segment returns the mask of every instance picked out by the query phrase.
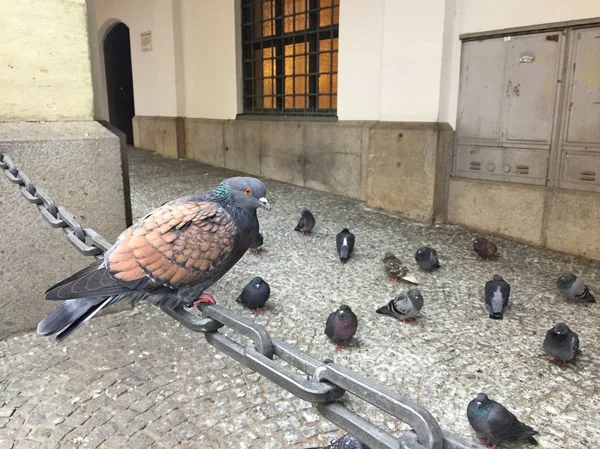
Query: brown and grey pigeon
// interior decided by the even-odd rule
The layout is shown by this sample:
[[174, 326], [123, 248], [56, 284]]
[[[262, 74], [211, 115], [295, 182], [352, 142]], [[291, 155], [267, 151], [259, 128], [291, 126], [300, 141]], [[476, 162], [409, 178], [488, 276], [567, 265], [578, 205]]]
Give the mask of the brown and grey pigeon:
[[572, 273], [566, 273], [557, 279], [557, 286], [559, 290], [567, 299], [568, 303], [577, 303], [596, 302], [594, 295], [590, 291], [588, 287], [581, 277], [577, 277]]
[[382, 260], [385, 270], [392, 283], [396, 283], [398, 278], [413, 284], [419, 284], [418, 280], [411, 274], [408, 269], [395, 255], [390, 252], [386, 252], [383, 257]]
[[358, 320], [356, 316], [349, 306], [342, 304], [338, 309], [330, 314], [326, 322], [325, 333], [336, 345], [336, 352], [347, 346], [349, 342], [353, 337], [356, 332], [358, 324]]
[[480, 261], [487, 260], [495, 256], [497, 252], [497, 246], [491, 241], [484, 237], [478, 237], [474, 242], [473, 248], [479, 257], [477, 260]]
[[301, 211], [301, 216], [296, 227], [295, 226], [294, 231], [302, 232], [304, 236], [308, 236], [314, 227], [316, 222], [314, 217], [309, 210], [305, 209]]
[[560, 322], [547, 332], [543, 344], [543, 350], [553, 358], [548, 362], [559, 364], [564, 367], [570, 362], [574, 361], [576, 357], [580, 352], [579, 347], [579, 339], [577, 334], [573, 331], [564, 323]]
[[491, 399], [484, 393], [480, 393], [468, 404], [467, 411], [467, 416], [470, 424], [476, 432], [482, 443], [487, 445], [494, 449], [498, 443], [523, 440], [535, 445], [538, 444], [533, 436], [539, 433], [532, 428], [521, 422], [505, 407], [501, 404]]
[[133, 302], [145, 300], [157, 306], [164, 306], [175, 309], [202, 303], [216, 303], [212, 297], [204, 292], [233, 267], [248, 249], [258, 233], [259, 224], [256, 212], [260, 206], [270, 211], [264, 184], [258, 178], [236, 177], [225, 180], [213, 190], [202, 194], [184, 197], [164, 204], [124, 231], [100, 260], [48, 289], [44, 298], [65, 301], [38, 324], [37, 333], [46, 336], [58, 333], [57, 341], [63, 340], [102, 309], [126, 297]]
[[312, 449], [369, 449], [368, 447], [350, 434], [347, 434], [342, 437], [338, 439], [332, 441], [326, 446], [318, 448], [309, 448]]
[[236, 302], [241, 303], [251, 310], [253, 314], [258, 314], [269, 298], [270, 294], [270, 285], [260, 277], [256, 277], [246, 285], [236, 300]]

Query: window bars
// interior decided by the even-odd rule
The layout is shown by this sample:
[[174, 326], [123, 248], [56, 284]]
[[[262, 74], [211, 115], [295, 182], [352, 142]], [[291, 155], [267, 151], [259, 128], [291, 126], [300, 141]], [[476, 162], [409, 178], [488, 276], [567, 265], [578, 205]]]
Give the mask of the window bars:
[[338, 37], [340, 0], [242, 0], [242, 45], [244, 114], [290, 116], [335, 116], [337, 108]]

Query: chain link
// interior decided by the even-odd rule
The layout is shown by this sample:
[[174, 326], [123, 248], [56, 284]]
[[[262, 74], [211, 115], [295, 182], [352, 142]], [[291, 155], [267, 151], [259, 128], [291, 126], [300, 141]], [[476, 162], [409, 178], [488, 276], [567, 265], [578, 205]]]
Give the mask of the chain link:
[[68, 210], [61, 206], [57, 206], [51, 197], [42, 188], [36, 188], [28, 176], [17, 168], [10, 157], [6, 154], [0, 153], [0, 168], [11, 182], [20, 186], [20, 191], [27, 201], [31, 203], [36, 204], [42, 215], [52, 227], [58, 228], [62, 228], [71, 243], [85, 256], [99, 256], [111, 246], [108, 242], [92, 229], [87, 228], [83, 228], [77, 220]]
[[[442, 429], [432, 415], [419, 405], [330, 360], [322, 362], [281, 340], [271, 338], [264, 328], [222, 306], [202, 304], [200, 308], [202, 317], [183, 308], [173, 309], [162, 306], [162, 311], [194, 332], [203, 333], [208, 343], [245, 366], [267, 378], [300, 399], [313, 403], [324, 417], [353, 435], [373, 449], [484, 449], [481, 445]], [[0, 167], [11, 182], [19, 185], [21, 192], [28, 202], [36, 204], [43, 216], [51, 226], [62, 228], [71, 243], [85, 256], [101, 256], [112, 245], [92, 229], [82, 227], [72, 214], [61, 206], [57, 206], [52, 199], [44, 190], [35, 187], [27, 175], [17, 169], [9, 156], [0, 153]], [[410, 425], [412, 429], [397, 438], [351, 410], [339, 401], [347, 392], [371, 404], [399, 420]], [[250, 341], [245, 346], [218, 331], [225, 326]], [[278, 359], [293, 367], [295, 371], [276, 360]]]

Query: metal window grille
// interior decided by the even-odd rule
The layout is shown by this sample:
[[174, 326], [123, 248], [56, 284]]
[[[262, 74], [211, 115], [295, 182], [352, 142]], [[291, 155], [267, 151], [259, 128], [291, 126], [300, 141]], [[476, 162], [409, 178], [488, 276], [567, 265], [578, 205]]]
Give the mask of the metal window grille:
[[339, 0], [242, 0], [243, 89], [244, 113], [260, 115], [325, 116], [335, 116], [337, 109], [338, 38], [339, 22]]

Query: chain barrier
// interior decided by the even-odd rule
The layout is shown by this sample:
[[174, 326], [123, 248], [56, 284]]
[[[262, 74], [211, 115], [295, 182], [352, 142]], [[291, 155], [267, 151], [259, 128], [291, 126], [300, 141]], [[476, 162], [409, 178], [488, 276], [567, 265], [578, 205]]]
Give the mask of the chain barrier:
[[[268, 379], [298, 398], [313, 403], [324, 417], [360, 440], [372, 449], [484, 449], [481, 445], [442, 429], [432, 415], [419, 405], [380, 385], [328, 359], [322, 362], [280, 339], [271, 338], [263, 327], [223, 306], [201, 304], [202, 317], [183, 308], [173, 309], [163, 306], [162, 311], [192, 331], [203, 333], [208, 343], [235, 360]], [[84, 255], [100, 257], [112, 245], [92, 229], [83, 227], [65, 208], [56, 205], [44, 190], [35, 187], [27, 175], [16, 168], [9, 156], [0, 153], [0, 167], [11, 182], [20, 186], [20, 191], [29, 202], [36, 204], [43, 216], [51, 226], [63, 228], [70, 242]], [[347, 393], [361, 399], [413, 428], [399, 437], [395, 437], [345, 406], [340, 400]], [[245, 346], [218, 331], [225, 326], [251, 341]], [[295, 368], [296, 372], [276, 361], [275, 357]]]

